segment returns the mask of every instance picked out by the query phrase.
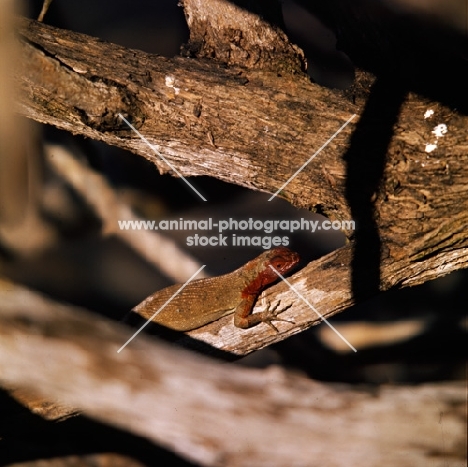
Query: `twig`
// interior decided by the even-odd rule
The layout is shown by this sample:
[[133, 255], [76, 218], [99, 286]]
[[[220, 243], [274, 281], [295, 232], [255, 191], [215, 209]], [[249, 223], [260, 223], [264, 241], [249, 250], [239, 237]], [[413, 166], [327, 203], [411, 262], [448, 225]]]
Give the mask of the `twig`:
[[42, 22], [53, 0], [44, 0], [41, 11], [38, 17], [38, 21], [41, 22]]

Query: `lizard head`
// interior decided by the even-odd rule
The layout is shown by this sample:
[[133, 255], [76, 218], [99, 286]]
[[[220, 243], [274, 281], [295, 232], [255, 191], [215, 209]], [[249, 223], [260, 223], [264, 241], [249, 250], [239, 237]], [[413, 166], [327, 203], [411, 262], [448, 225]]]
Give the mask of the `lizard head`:
[[265, 252], [257, 258], [257, 266], [258, 264], [257, 276], [260, 280], [258, 286], [262, 288], [278, 279], [278, 276], [275, 270], [280, 274], [283, 275], [290, 271], [297, 265], [300, 260], [299, 254], [285, 247], [277, 247], [279, 248], [274, 248]]
[[297, 265], [300, 259], [299, 254], [285, 247], [279, 247], [270, 250], [264, 253], [265, 257], [265, 266], [271, 270], [270, 266], [277, 270], [281, 274], [287, 273]]

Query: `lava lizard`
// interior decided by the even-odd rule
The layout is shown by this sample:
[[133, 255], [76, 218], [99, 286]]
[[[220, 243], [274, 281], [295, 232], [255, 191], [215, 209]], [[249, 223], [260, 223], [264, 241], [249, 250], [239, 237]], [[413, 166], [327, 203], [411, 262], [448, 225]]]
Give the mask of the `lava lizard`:
[[160, 308], [180, 289], [181, 284], [173, 285], [156, 292], [148, 297], [132, 310], [147, 319], [151, 319], [155, 312], [161, 310], [152, 320], [157, 323], [172, 329], [180, 331], [187, 331], [195, 329], [217, 320], [226, 315], [234, 314], [234, 323], [237, 328], [249, 328], [263, 322], [273, 327], [271, 320], [280, 320], [275, 316], [284, 310], [277, 310], [277, 306], [262, 312], [251, 313], [255, 302], [261, 292], [265, 287], [278, 279], [277, 274], [271, 269], [270, 265], [283, 275], [296, 266], [300, 259], [298, 254], [285, 247], [278, 247], [265, 252], [234, 271], [224, 275], [192, 281], [163, 308]]

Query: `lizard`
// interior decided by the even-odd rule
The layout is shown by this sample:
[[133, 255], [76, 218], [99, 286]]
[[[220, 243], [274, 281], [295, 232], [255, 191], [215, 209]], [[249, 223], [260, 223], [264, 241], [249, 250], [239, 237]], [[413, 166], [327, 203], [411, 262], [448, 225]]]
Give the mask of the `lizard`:
[[[296, 266], [300, 259], [299, 255], [286, 247], [279, 247], [268, 250], [232, 272], [219, 276], [191, 281], [176, 295], [166, 304], [171, 298], [183, 285], [177, 284], [162, 289], [149, 296], [132, 310], [147, 319], [177, 331], [188, 331], [196, 329], [230, 314], [234, 314], [234, 325], [239, 328], [246, 329], [263, 322], [276, 329], [270, 321], [280, 319], [275, 317], [285, 309], [278, 311], [276, 307], [252, 314], [252, 309], [259, 295], [265, 287], [278, 279], [277, 274], [271, 269], [270, 265], [283, 275]], [[153, 316], [158, 311], [157, 315]]]

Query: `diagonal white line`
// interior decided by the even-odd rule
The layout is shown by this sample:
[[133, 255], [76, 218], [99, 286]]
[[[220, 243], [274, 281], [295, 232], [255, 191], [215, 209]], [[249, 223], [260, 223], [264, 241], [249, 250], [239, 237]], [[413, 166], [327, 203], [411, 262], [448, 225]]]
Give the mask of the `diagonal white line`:
[[351, 345], [347, 339], [333, 327], [325, 317], [318, 312], [314, 306], [287, 281], [274, 267], [270, 265], [270, 268], [289, 286], [291, 290], [319, 316], [323, 322], [325, 322], [344, 342], [355, 352], [357, 352], [357, 349]]
[[119, 112], [118, 115], [137, 135], [149, 146], [151, 150], [163, 160], [182, 180], [204, 201], [207, 201], [195, 187], [175, 168], [156, 148], [121, 114]]
[[165, 308], [167, 304], [171, 302], [192, 280], [206, 265], [202, 265], [175, 293], [147, 320], [132, 336], [132, 337], [127, 340], [123, 346], [116, 352], [119, 353], [139, 334], [158, 314], [160, 312]]
[[339, 130], [337, 130], [313, 155], [285, 182], [267, 201], [270, 201], [277, 196], [279, 192], [293, 180], [312, 160], [336, 137], [351, 121], [357, 114], [353, 114], [347, 121], [347, 122], [342, 125]]

